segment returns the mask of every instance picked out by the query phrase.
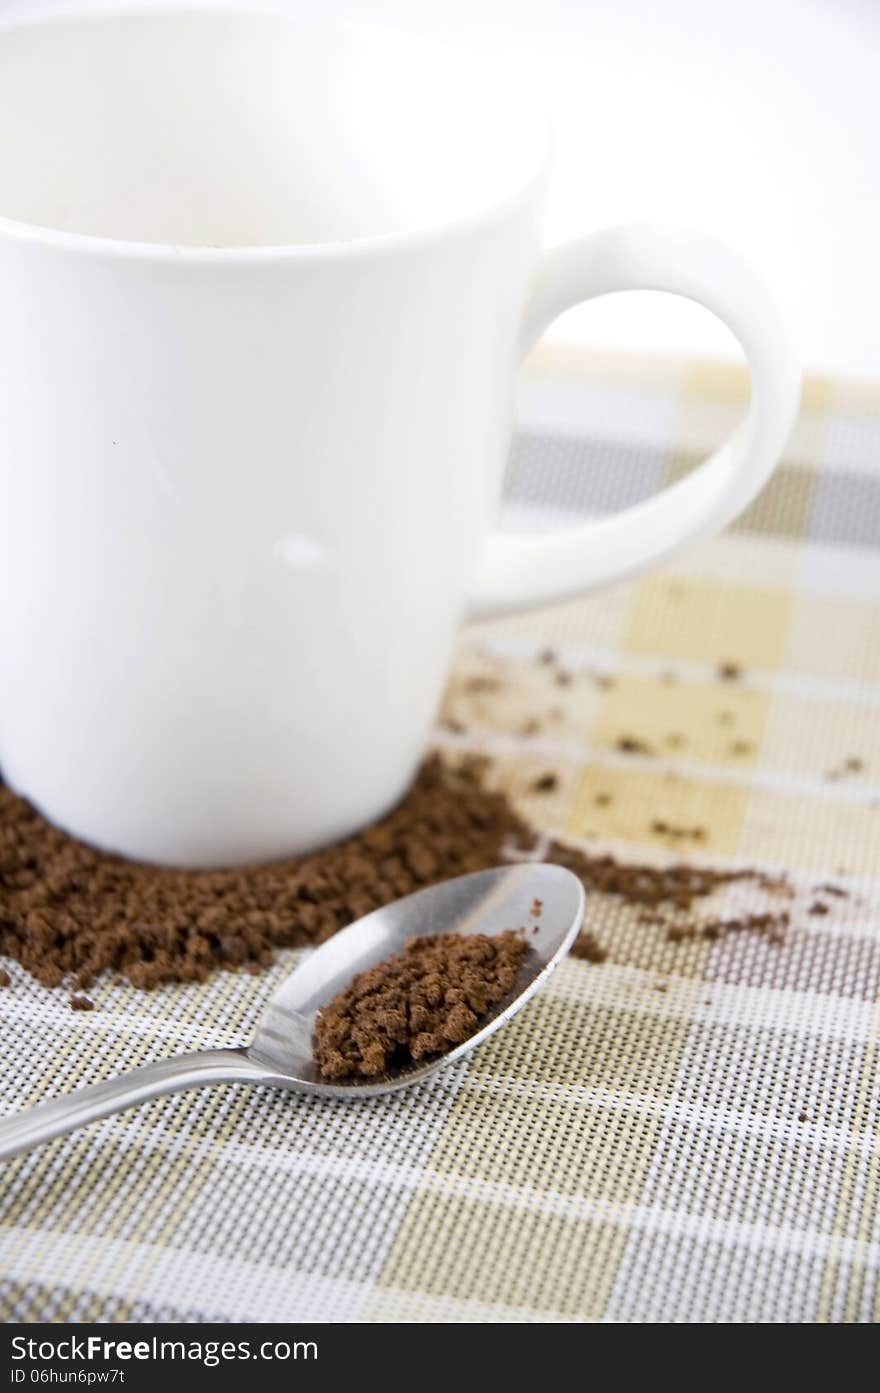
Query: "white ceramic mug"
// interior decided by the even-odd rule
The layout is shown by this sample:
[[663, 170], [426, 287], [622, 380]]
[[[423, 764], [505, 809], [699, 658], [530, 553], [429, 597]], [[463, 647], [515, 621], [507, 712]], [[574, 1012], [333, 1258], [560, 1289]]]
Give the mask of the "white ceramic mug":
[[[0, 28], [0, 754], [4, 777], [58, 823], [89, 840], [147, 860], [214, 865], [301, 851], [341, 837], [393, 806], [414, 774], [439, 700], [456, 627], [465, 613], [500, 613], [621, 580], [726, 523], [751, 499], [774, 467], [796, 411], [800, 379], [772, 300], [739, 258], [704, 236], [645, 225], [601, 231], [540, 255], [548, 130], [504, 66], [386, 34], [250, 13], [164, 11], [51, 19]], [[492, 531], [508, 446], [516, 365], [549, 321], [573, 303], [630, 287], [672, 291], [708, 305], [737, 335], [753, 369], [752, 403], [743, 427], [699, 469], [658, 496], [605, 520], [538, 537]]]

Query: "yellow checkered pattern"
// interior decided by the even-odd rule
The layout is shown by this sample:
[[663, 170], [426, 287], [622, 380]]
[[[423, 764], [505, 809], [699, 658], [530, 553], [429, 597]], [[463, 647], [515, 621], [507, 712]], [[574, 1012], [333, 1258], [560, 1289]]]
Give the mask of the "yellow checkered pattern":
[[[570, 960], [507, 1029], [430, 1084], [390, 1098], [351, 1105], [229, 1088], [157, 1101], [7, 1164], [0, 1189], [0, 1314], [5, 1320], [674, 1321], [873, 1321], [880, 1309], [880, 413], [880, 389], [814, 380], [783, 466], [763, 495], [726, 535], [695, 548], [662, 573], [581, 601], [467, 630], [461, 637], [437, 744], [492, 756], [491, 773], [543, 832], [622, 857], [787, 869], [799, 891], [784, 947], [756, 937], [675, 943], [620, 902], [591, 896], [588, 923], [610, 954], [602, 965]], [[534, 359], [524, 390], [524, 424], [507, 500], [515, 524], [600, 513], [676, 477], [728, 430], [743, 408], [748, 384], [739, 369], [548, 350]], [[289, 953], [268, 973], [143, 994], [104, 983], [94, 993], [102, 1010], [77, 1016], [9, 963], [13, 987], [0, 993], [1, 1105], [8, 1110], [172, 1050], [235, 1043], [295, 957]], [[851, 892], [822, 917], [804, 911], [814, 887], [833, 880]], [[698, 846], [670, 846], [656, 820], [706, 829]], [[562, 686], [536, 655], [550, 644], [571, 676]], [[636, 735], [650, 752], [623, 754], [617, 743]], [[719, 681], [719, 663], [740, 665], [739, 681]], [[541, 795], [531, 785], [551, 769], [558, 784]]]

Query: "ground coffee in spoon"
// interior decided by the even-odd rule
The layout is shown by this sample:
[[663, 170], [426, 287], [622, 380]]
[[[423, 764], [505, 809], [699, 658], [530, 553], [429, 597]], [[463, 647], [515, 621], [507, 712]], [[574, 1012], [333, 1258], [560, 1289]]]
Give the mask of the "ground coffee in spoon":
[[322, 1076], [333, 1081], [353, 1077], [374, 1078], [445, 1053], [471, 1037], [480, 1027], [491, 1008], [513, 992], [519, 968], [530, 950], [521, 933], [512, 930], [496, 935], [452, 933], [409, 938], [403, 950], [360, 974], [316, 1016], [314, 1057]]

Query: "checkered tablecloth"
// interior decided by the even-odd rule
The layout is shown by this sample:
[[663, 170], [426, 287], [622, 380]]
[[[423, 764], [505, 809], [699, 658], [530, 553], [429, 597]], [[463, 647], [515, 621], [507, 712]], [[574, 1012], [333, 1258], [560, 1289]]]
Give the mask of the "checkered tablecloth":
[[[437, 743], [491, 754], [493, 773], [543, 831], [640, 861], [681, 856], [653, 827], [658, 817], [706, 829], [693, 859], [787, 870], [799, 891], [784, 947], [750, 935], [675, 943], [620, 902], [591, 896], [587, 914], [608, 961], [568, 961], [508, 1029], [428, 1085], [374, 1102], [342, 1104], [228, 1087], [170, 1098], [108, 1120], [5, 1166], [0, 1175], [0, 1315], [6, 1320], [644, 1321], [649, 1320], [869, 1321], [879, 1313], [880, 1212], [880, 389], [812, 380], [783, 466], [753, 508], [724, 536], [692, 550], [663, 572], [599, 596], [463, 632]], [[739, 370], [544, 350], [522, 388], [521, 429], [506, 501], [511, 526], [557, 525], [624, 506], [675, 477], [724, 433], [742, 410], [747, 384]], [[12, 988], [0, 992], [0, 1107], [5, 1111], [174, 1050], [236, 1042], [296, 956], [289, 953], [264, 977], [219, 976], [212, 984], [142, 993], [99, 984], [96, 1013], [72, 1014], [65, 994], [41, 990], [11, 963]], [[811, 887], [831, 879], [851, 892], [826, 915], [808, 914]], [[563, 687], [534, 656], [549, 643], [573, 676]], [[654, 753], [621, 753], [617, 741], [635, 733]], [[550, 793], [534, 792], [535, 774], [553, 770], [559, 781]], [[550, 712], [537, 734], [523, 735], [524, 715]], [[742, 666], [738, 682], [718, 683], [720, 662]], [[500, 685], [467, 682], [474, 673], [498, 675]]]

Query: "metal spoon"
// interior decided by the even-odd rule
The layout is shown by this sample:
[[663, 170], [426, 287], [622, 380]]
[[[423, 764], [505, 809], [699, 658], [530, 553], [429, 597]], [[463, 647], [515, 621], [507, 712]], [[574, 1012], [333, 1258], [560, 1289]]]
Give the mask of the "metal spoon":
[[[375, 1097], [423, 1081], [441, 1067], [459, 1058], [500, 1028], [531, 997], [571, 946], [583, 919], [584, 893], [581, 883], [570, 871], [554, 865], [526, 863], [461, 876], [394, 902], [362, 918], [318, 947], [291, 973], [265, 1008], [251, 1043], [244, 1047], [198, 1051], [160, 1060], [50, 1100], [0, 1121], [0, 1159], [7, 1159], [86, 1124], [161, 1095], [208, 1084], [241, 1083], [265, 1085], [339, 1098]], [[521, 969], [523, 980], [517, 995], [495, 1008], [477, 1033], [442, 1056], [374, 1081], [329, 1082], [322, 1079], [312, 1057], [312, 1037], [316, 1013], [360, 972], [400, 950], [409, 936], [445, 932], [494, 934], [527, 925], [530, 952]], [[534, 914], [535, 901], [541, 901], [540, 914]]]

